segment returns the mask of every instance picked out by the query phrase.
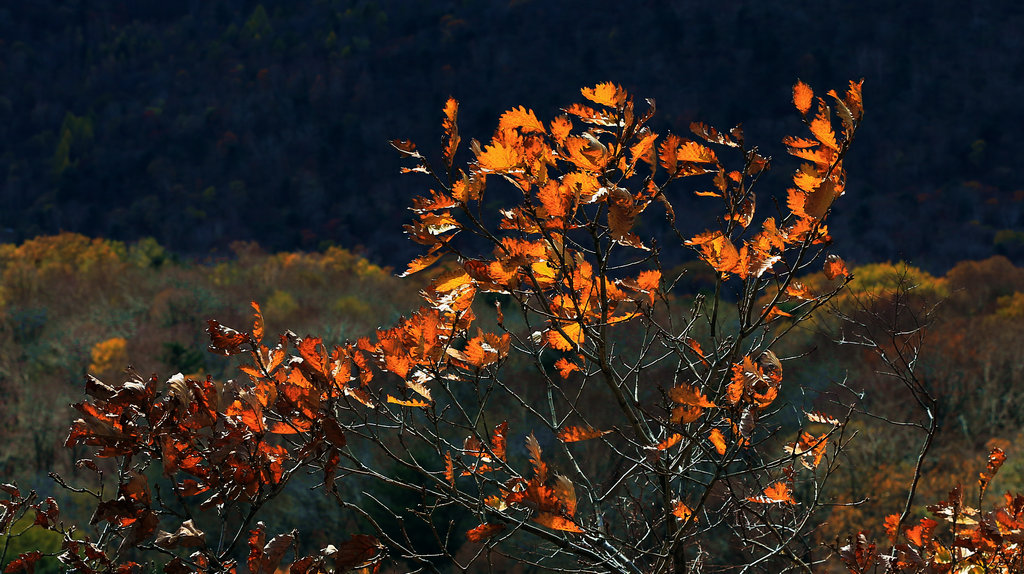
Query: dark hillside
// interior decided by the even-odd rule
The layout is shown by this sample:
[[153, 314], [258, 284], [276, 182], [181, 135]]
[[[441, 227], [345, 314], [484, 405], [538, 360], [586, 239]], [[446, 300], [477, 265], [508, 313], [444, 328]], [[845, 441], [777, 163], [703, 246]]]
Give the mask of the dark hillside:
[[850, 78], [864, 77], [869, 116], [850, 161], [850, 204], [831, 223], [853, 261], [908, 259], [939, 273], [961, 259], [1004, 253], [1020, 263], [1024, 241], [1020, 228], [1024, 185], [1014, 173], [1020, 160], [1012, 126], [1024, 124], [1024, 56], [1018, 31], [1024, 28], [1019, 4], [992, 1], [822, 2], [494, 2], [316, 1], [102, 2], [43, 0], [0, 5], [0, 239], [10, 242], [65, 230], [124, 240], [149, 236], [182, 253], [224, 252], [232, 240], [255, 240], [271, 249], [312, 249], [331, 244], [356, 247], [383, 264], [401, 266], [412, 251], [396, 232], [407, 218], [406, 204], [428, 181], [399, 177], [397, 160], [385, 141], [409, 137], [431, 152], [439, 135], [439, 108], [449, 94], [462, 101], [462, 133], [485, 140], [494, 128], [489, 118], [514, 105], [527, 105], [547, 119], [575, 97], [580, 86], [611, 80], [657, 101], [662, 129], [684, 132], [695, 118], [725, 127], [744, 121], [747, 135], [778, 159], [772, 186], [782, 187], [792, 165], [775, 142], [796, 127], [788, 90], [798, 76], [814, 85], [840, 85]]

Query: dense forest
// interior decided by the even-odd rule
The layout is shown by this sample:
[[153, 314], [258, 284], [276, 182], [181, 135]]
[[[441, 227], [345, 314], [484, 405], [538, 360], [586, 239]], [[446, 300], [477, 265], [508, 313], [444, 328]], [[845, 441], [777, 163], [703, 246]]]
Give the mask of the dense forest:
[[[83, 480], [87, 474], [74, 463], [88, 453], [83, 447], [61, 448], [74, 412], [67, 404], [81, 399], [81, 380], [87, 372], [112, 382], [124, 377], [124, 365], [165, 378], [179, 371], [196, 378], [230, 376], [233, 363], [206, 351], [205, 321], [212, 316], [232, 325], [246, 324], [248, 309], [239, 301], [260, 300], [269, 331], [319, 332], [330, 345], [371, 334], [413, 308], [422, 279], [403, 279], [339, 247], [320, 253], [266, 253], [253, 244], [235, 243], [231, 257], [199, 263], [178, 260], [151, 239], [131, 244], [65, 234], [0, 246], [0, 345], [6, 350], [0, 357], [0, 435], [7, 446], [0, 454], [0, 476], [58, 499], [66, 516], [87, 519], [87, 500], [58, 488], [46, 474], [57, 471], [70, 480]], [[787, 392], [793, 397], [837, 379], [845, 379], [865, 397], [861, 407], [874, 413], [848, 422], [857, 446], [842, 456], [840, 471], [827, 492], [838, 499], [865, 501], [855, 506], [835, 506], [816, 528], [816, 541], [827, 544], [862, 529], [881, 539], [883, 518], [902, 504], [903, 488], [913, 475], [920, 431], [884, 422], [915, 416], [915, 402], [879, 372], [879, 362], [860, 350], [837, 347], [834, 342], [843, 328], [839, 315], [886, 311], [899, 284], [914, 286], [909, 306], [916, 313], [933, 313], [919, 370], [942, 400], [937, 441], [925, 464], [919, 499], [926, 501], [941, 499], [955, 482], [972, 485], [990, 447], [1001, 447], [1010, 458], [991, 488], [995, 494], [1024, 489], [1022, 438], [1024, 396], [1018, 384], [1021, 373], [1021, 319], [1024, 315], [1024, 270], [999, 255], [985, 260], [960, 262], [942, 277], [904, 264], [870, 264], [849, 270], [858, 279], [827, 314], [795, 331], [776, 351], [787, 360]], [[331, 542], [333, 532], [354, 532], [366, 525], [337, 512], [329, 498], [311, 490], [312, 478], [300, 478], [270, 506], [278, 532], [317, 523], [305, 536], [309, 546]], [[27, 536], [13, 539], [9, 556], [32, 549], [54, 552], [61, 546], [59, 535], [32, 529]], [[709, 275], [693, 268], [678, 288], [680, 302], [710, 292]], [[510, 378], [535, 383], [539, 377], [528, 364], [512, 362], [505, 366]], [[818, 291], [830, 283], [820, 272], [803, 277], [807, 288]], [[409, 503], [401, 494], [386, 490], [377, 491], [395, 504]], [[37, 572], [59, 572], [54, 562], [46, 562]], [[358, 486], [343, 486], [345, 496], [358, 497]], [[813, 408], [835, 409], [826, 399]], [[795, 432], [795, 419], [780, 432]], [[463, 531], [473, 523], [458, 522]]]
[[[429, 2], [322, 0], [304, 3], [240, 0], [201, 2], [103, 2], [45, 0], [0, 5], [0, 231], [7, 242], [66, 230], [127, 241], [150, 236], [177, 253], [225, 254], [233, 240], [257, 241], [271, 250], [319, 249], [333, 244], [357, 250], [379, 263], [398, 267], [412, 252], [397, 231], [407, 219], [406, 205], [419, 184], [400, 179], [388, 138], [433, 141], [445, 97], [466, 101], [460, 117], [466, 137], [488, 138], [496, 113], [522, 103], [546, 117], [569, 103], [577, 87], [610, 80], [659, 103], [659, 130], [685, 131], [693, 118], [724, 126], [743, 122], [749, 136], [782, 162], [783, 149], [771, 146], [794, 127], [786, 91], [795, 78], [830, 86], [863, 76], [871, 115], [849, 159], [851, 207], [831, 221], [834, 234], [859, 262], [905, 259], [938, 274], [964, 259], [1003, 254], [1020, 263], [1024, 247], [1021, 223], [1024, 190], [1015, 174], [1020, 152], [1008, 127], [1022, 123], [1024, 60], [1019, 38], [1024, 8], [1012, 3], [939, 1], [786, 3], [457, 1]], [[768, 185], [784, 186], [787, 169], [777, 169]], [[687, 216], [692, 224], [702, 219], [697, 207]]]

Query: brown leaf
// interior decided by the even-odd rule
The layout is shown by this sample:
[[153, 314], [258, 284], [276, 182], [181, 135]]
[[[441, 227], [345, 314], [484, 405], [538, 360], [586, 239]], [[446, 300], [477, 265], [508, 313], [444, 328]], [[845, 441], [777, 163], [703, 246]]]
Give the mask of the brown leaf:
[[844, 261], [838, 255], [830, 254], [826, 259], [823, 269], [826, 279], [833, 280], [841, 276], [848, 276], [849, 274]]
[[211, 341], [209, 348], [211, 352], [227, 356], [243, 352], [242, 346], [250, 342], [250, 336], [224, 326], [217, 321], [210, 319], [208, 323], [207, 331]]
[[173, 533], [162, 531], [158, 532], [154, 541], [156, 546], [166, 549], [170, 549], [178, 547], [199, 547], [205, 545], [205, 534], [193, 524], [191, 519], [182, 523], [178, 530]]
[[383, 547], [375, 537], [362, 534], [351, 535], [349, 540], [339, 546], [334, 557], [336, 571], [343, 572], [373, 565], [380, 561], [382, 555]]
[[575, 513], [577, 501], [574, 485], [570, 479], [560, 474], [556, 474], [553, 489], [555, 497], [562, 503], [565, 514], [569, 517], [573, 517]]

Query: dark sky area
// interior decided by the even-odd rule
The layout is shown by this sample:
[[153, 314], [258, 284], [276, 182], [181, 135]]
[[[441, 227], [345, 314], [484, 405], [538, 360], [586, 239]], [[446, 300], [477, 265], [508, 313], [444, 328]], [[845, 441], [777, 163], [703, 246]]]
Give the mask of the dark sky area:
[[[233, 0], [147, 1], [40, 0], [0, 4], [0, 241], [14, 241], [62, 230], [127, 240], [150, 235], [180, 254], [224, 253], [233, 240], [254, 240], [271, 250], [317, 249], [332, 244], [358, 249], [377, 262], [399, 267], [418, 252], [401, 234], [411, 197], [429, 189], [427, 178], [398, 174], [402, 163], [386, 141], [410, 138], [429, 154], [439, 147], [441, 105], [450, 94], [460, 100], [463, 138], [489, 139], [503, 110], [524, 104], [546, 121], [579, 97], [579, 88], [607, 80], [621, 84], [638, 98], [657, 99], [657, 131], [685, 132], [692, 119], [727, 128], [742, 121], [747, 139], [776, 160], [767, 186], [782, 193], [795, 163], [785, 156], [781, 137], [802, 130], [789, 91], [797, 77], [823, 92], [863, 77], [866, 119], [847, 163], [849, 186], [830, 223], [840, 252], [855, 263], [905, 259], [939, 273], [960, 260], [1000, 253], [1024, 262], [1024, 183], [1018, 173], [1024, 94], [1024, 20], [1019, 2], [961, 0], [736, 2], [633, 2], [322, 0], [287, 2]], [[678, 187], [676, 212], [697, 232], [708, 226], [688, 188]]]

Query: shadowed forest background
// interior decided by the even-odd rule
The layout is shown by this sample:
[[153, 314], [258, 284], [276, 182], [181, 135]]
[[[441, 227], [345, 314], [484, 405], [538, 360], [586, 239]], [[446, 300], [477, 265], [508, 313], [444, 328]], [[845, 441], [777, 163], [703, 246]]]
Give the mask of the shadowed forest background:
[[[777, 162], [760, 189], [783, 192], [793, 167], [779, 141], [799, 128], [789, 92], [796, 77], [819, 86], [841, 86], [863, 76], [866, 119], [848, 158], [849, 187], [828, 227], [856, 279], [853, 294], [885, 294], [902, 275], [915, 286], [911, 303], [936, 312], [922, 359], [922, 371], [942, 397], [940, 435], [921, 488], [921, 500], [941, 498], [955, 479], [973, 482], [990, 446], [1004, 447], [1011, 459], [991, 490], [1024, 490], [1024, 458], [1017, 445], [1024, 436], [1024, 349], [1024, 183], [1018, 173], [1024, 93], [1024, 7], [995, 1], [823, 2], [432, 2], [319, 0], [300, 3], [263, 1], [103, 2], [41, 0], [0, 5], [0, 441], [0, 476], [49, 494], [51, 469], [72, 475], [81, 452], [61, 448], [85, 372], [114, 382], [129, 362], [141, 373], [223, 376], [232, 365], [207, 352], [206, 318], [237, 326], [250, 320], [249, 300], [262, 304], [269, 331], [318, 332], [330, 345], [364, 336], [413, 309], [428, 278], [394, 277], [420, 250], [401, 235], [411, 197], [427, 193], [428, 181], [399, 174], [400, 161], [387, 140], [407, 137], [434, 154], [442, 106], [448, 95], [459, 99], [463, 137], [487, 140], [501, 111], [523, 104], [548, 119], [577, 97], [579, 87], [609, 80], [657, 103], [656, 130], [683, 134], [694, 119], [724, 128], [742, 122], [748, 140]], [[866, 528], [880, 533], [882, 516], [898, 507], [916, 458], [914, 436], [865, 417], [855, 421], [862, 432], [835, 493], [872, 503], [835, 512], [820, 529], [823, 542]], [[785, 356], [811, 356], [788, 371], [795, 388], [845, 378], [863, 391], [874, 412], [897, 419], [912, 412], [866, 355], [832, 347], [837, 324], [827, 315], [786, 340]], [[319, 521], [308, 544], [329, 544], [331, 532], [359, 530], [357, 521], [336, 522], [321, 496], [293, 487], [278, 502], [280, 531]], [[662, 253], [665, 261], [688, 273], [677, 291], [692, 296], [712, 287], [715, 273], [682, 250]], [[702, 231], [713, 211], [681, 187], [673, 199], [681, 230]], [[16, 540], [25, 547], [59, 543], [42, 535]], [[74, 513], [74, 496], [61, 500]]]
[[[385, 143], [392, 137], [434, 142], [440, 106], [449, 95], [464, 102], [460, 117], [464, 133], [483, 139], [493, 130], [496, 111], [524, 104], [550, 118], [582, 86], [612, 79], [637, 96], [657, 99], [660, 128], [683, 132], [694, 118], [725, 127], [742, 122], [750, 140], [768, 147], [799, 124], [790, 111], [788, 89], [797, 77], [816, 85], [838, 85], [863, 76], [871, 114], [850, 158], [850, 205], [831, 222], [833, 233], [857, 262], [907, 259], [933, 272], [942, 272], [960, 260], [1001, 253], [1018, 262], [1024, 251], [1021, 222], [1024, 188], [1016, 175], [1019, 153], [1011, 127], [1024, 123], [1024, 51], [1020, 43], [1021, 7], [1013, 3], [948, 1], [868, 2], [427, 2], [320, 0], [300, 3], [220, 0], [203, 3], [44, 1], [0, 5], [0, 238], [10, 243], [63, 230], [123, 240], [152, 236], [177, 254], [226, 253], [232, 240], [257, 241], [269, 250], [317, 249], [332, 245], [355, 248], [380, 264], [402, 266], [415, 250], [397, 231], [407, 219], [407, 199], [418, 185], [398, 177], [396, 155]], [[701, 211], [682, 211], [684, 221], [701, 222]], [[785, 186], [786, 170], [774, 170], [774, 184]]]

